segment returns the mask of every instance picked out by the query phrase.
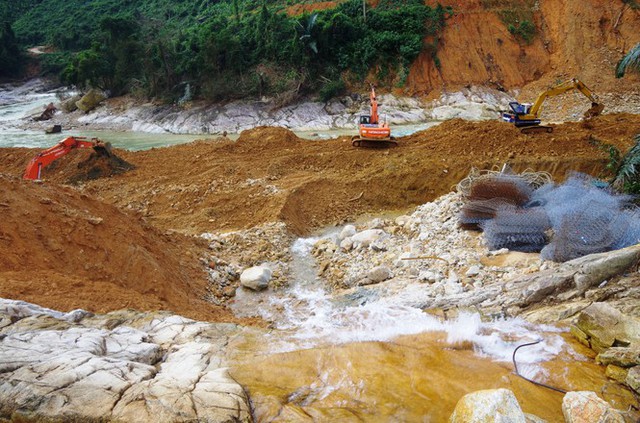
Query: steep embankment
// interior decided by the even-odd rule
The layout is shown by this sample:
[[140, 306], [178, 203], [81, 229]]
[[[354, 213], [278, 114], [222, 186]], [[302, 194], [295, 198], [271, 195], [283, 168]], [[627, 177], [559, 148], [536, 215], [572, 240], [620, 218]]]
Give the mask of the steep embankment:
[[193, 318], [206, 320], [231, 319], [229, 312], [204, 301], [208, 275], [199, 261], [207, 246], [190, 237], [163, 234], [146, 224], [138, 217], [126, 213], [68, 187], [61, 187], [54, 184], [40, 184], [0, 175], [0, 282], [0, 297], [24, 300], [65, 311], [77, 308], [100, 312], [124, 308], [147, 310], [168, 309]]
[[[423, 51], [411, 68], [407, 86], [409, 92], [423, 94], [473, 85], [488, 86], [501, 89], [516, 89], [536, 81], [529, 90], [533, 93], [560, 80], [576, 76], [582, 79], [598, 93], [629, 91], [629, 80], [615, 80], [614, 68], [625, 52], [640, 40], [640, 13], [621, 0], [589, 0], [583, 1], [565, 0], [517, 1], [495, 0], [439, 0], [441, 4], [454, 7], [455, 15], [447, 20], [447, 24], [437, 44], [439, 66], [427, 50]], [[537, 30], [530, 44], [510, 33], [506, 22], [510, 19], [516, 23], [517, 15], [533, 21]], [[429, 0], [434, 5], [438, 2]]]

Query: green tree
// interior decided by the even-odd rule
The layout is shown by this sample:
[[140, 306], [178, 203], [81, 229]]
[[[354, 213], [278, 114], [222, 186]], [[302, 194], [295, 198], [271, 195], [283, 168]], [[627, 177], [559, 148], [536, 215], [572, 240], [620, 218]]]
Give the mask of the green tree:
[[0, 22], [0, 76], [7, 77], [12, 77], [16, 76], [20, 73], [24, 61], [24, 57], [16, 40], [11, 24], [7, 21], [3, 22]]
[[616, 172], [613, 182], [613, 186], [619, 190], [631, 194], [640, 194], [640, 133], [634, 137], [635, 144], [622, 158], [621, 163]]
[[296, 22], [298, 26], [298, 30], [300, 34], [299, 40], [316, 54], [318, 53], [317, 43], [312, 34], [317, 20], [318, 14], [314, 13], [309, 16], [305, 25], [299, 22], [300, 21]]
[[617, 66], [616, 71], [616, 77], [620, 78], [624, 76], [627, 70], [640, 71], [640, 43], [634, 46], [624, 57]]

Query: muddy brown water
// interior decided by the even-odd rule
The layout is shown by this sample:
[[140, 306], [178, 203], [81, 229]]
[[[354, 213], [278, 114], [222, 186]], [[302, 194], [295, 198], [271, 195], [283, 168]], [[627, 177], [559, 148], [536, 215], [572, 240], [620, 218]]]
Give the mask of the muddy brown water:
[[[248, 390], [257, 422], [312, 421], [343, 422], [446, 422], [453, 411], [458, 400], [467, 393], [484, 389], [506, 388], [514, 392], [524, 412], [533, 414], [550, 422], [564, 422], [561, 405], [563, 394], [533, 384], [517, 376], [511, 362], [495, 361], [476, 352], [470, 344], [449, 344], [441, 331], [399, 337], [389, 342], [358, 342], [325, 346], [282, 353], [255, 353], [254, 342], [264, 348], [263, 339], [245, 340], [238, 346], [236, 364], [231, 367], [231, 375]], [[549, 384], [567, 390], [592, 390], [616, 408], [625, 410], [635, 402], [632, 394], [604, 376], [603, 369], [582, 355], [584, 348], [567, 338], [569, 348], [554, 358], [541, 364], [539, 378]]]

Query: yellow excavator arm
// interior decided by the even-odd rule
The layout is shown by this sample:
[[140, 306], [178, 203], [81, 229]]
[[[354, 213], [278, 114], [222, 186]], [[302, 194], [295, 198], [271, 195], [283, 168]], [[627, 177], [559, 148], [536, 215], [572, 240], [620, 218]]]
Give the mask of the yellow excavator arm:
[[539, 95], [535, 102], [531, 107], [528, 114], [537, 117], [540, 109], [546, 98], [559, 95], [571, 90], [576, 89], [586, 96], [592, 102], [592, 107], [599, 104], [597, 98], [589, 88], [584, 83], [577, 79], [573, 78], [545, 91]]

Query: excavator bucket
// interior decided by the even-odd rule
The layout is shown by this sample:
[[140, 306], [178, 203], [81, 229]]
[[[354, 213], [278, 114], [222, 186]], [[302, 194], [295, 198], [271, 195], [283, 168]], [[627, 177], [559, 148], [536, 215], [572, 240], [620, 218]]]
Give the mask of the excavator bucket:
[[587, 119], [600, 115], [604, 109], [604, 104], [598, 103], [592, 103], [592, 107], [584, 113], [584, 118]]
[[95, 141], [95, 142], [92, 148], [96, 152], [98, 156], [110, 157], [113, 155], [111, 149], [111, 143], [109, 142]]

